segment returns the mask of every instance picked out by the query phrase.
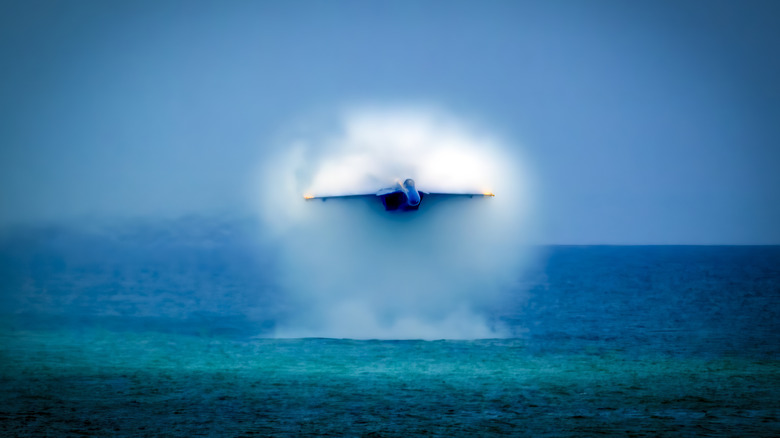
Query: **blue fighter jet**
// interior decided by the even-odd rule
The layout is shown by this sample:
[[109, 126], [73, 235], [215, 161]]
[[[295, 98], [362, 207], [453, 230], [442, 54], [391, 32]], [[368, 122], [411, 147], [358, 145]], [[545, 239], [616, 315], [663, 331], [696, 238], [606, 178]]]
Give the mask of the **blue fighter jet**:
[[419, 209], [423, 199], [428, 196], [445, 197], [492, 197], [495, 195], [490, 192], [478, 193], [441, 193], [418, 190], [413, 179], [409, 178], [402, 182], [397, 180], [395, 186], [381, 189], [374, 193], [360, 194], [333, 195], [329, 196], [316, 196], [309, 194], [304, 195], [304, 199], [309, 200], [319, 199], [323, 201], [336, 198], [377, 197], [381, 198], [384, 206], [387, 211], [413, 211]]

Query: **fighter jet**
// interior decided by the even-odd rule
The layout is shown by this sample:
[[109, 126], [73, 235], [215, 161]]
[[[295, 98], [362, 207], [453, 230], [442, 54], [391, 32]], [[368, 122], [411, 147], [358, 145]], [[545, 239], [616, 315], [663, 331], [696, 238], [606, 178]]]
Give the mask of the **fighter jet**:
[[492, 192], [476, 193], [441, 193], [418, 190], [413, 179], [409, 178], [402, 182], [397, 180], [393, 187], [385, 188], [381, 189], [374, 193], [321, 196], [317, 196], [310, 194], [305, 194], [304, 199], [308, 201], [318, 199], [324, 201], [329, 199], [340, 198], [375, 197], [381, 198], [383, 205], [387, 211], [413, 211], [418, 210], [424, 198], [428, 196], [459, 197], [491, 197], [495, 196]]

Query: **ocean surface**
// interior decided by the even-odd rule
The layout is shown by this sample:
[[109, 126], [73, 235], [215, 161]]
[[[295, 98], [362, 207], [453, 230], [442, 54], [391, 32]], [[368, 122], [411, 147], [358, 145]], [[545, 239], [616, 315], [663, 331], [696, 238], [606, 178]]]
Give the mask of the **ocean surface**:
[[464, 341], [428, 340], [273, 339], [274, 326], [292, 311], [277, 291], [274, 248], [254, 241], [251, 222], [204, 222], [193, 218], [164, 226], [146, 223], [85, 230], [63, 227], [14, 229], [0, 238], [0, 436], [363, 436], [780, 436], [780, 246], [559, 246], [535, 248], [536, 260], [518, 272], [499, 305], [483, 309], [489, 320], [511, 328], [511, 338]]

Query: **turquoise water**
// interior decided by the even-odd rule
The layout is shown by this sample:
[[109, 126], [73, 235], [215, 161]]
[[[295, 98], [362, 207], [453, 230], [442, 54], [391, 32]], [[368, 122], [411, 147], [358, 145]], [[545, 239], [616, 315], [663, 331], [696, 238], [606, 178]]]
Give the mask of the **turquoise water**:
[[576, 352], [566, 349], [535, 350], [522, 340], [444, 341], [359, 341], [316, 339], [288, 340], [244, 340], [152, 333], [95, 331], [16, 331], [3, 330], [4, 370], [0, 384], [4, 397], [0, 429], [7, 436], [72, 435], [231, 436], [298, 436], [315, 434], [345, 436], [439, 436], [468, 435], [575, 436], [599, 434], [628, 435], [767, 436], [780, 433], [778, 386], [779, 360], [736, 357], [701, 358], [627, 353], [581, 342]]
[[0, 436], [499, 436], [780, 436], [780, 247], [540, 247], [537, 263], [518, 273], [497, 304], [478, 309], [487, 320], [510, 328], [511, 338], [467, 341], [400, 341], [320, 339], [271, 339], [274, 326], [294, 312], [276, 287], [273, 250], [252, 244], [245, 234], [221, 225], [204, 231], [203, 224], [177, 223], [170, 232], [152, 227], [109, 237], [62, 230], [27, 231], [0, 240]]

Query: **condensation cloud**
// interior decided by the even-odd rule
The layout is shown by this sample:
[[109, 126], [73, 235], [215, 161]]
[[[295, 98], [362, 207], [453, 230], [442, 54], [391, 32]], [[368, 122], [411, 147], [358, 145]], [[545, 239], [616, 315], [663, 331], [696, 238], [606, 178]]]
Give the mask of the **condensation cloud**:
[[[371, 108], [347, 110], [325, 123], [313, 119], [304, 132], [282, 140], [279, 154], [262, 167], [258, 197], [267, 235], [281, 247], [278, 288], [290, 305], [286, 317], [277, 324], [277, 337], [315, 337], [401, 339], [466, 339], [510, 336], [499, 322], [491, 319], [488, 312], [509, 295], [522, 292], [513, 288], [527, 253], [524, 246], [531, 232], [532, 206], [528, 172], [513, 145], [509, 146], [479, 127], [442, 111], [417, 108]], [[304, 201], [303, 194], [325, 195], [371, 193], [407, 178], [414, 178], [419, 190], [435, 192], [494, 192], [495, 198], [424, 198], [418, 212], [386, 212], [379, 197]]]

